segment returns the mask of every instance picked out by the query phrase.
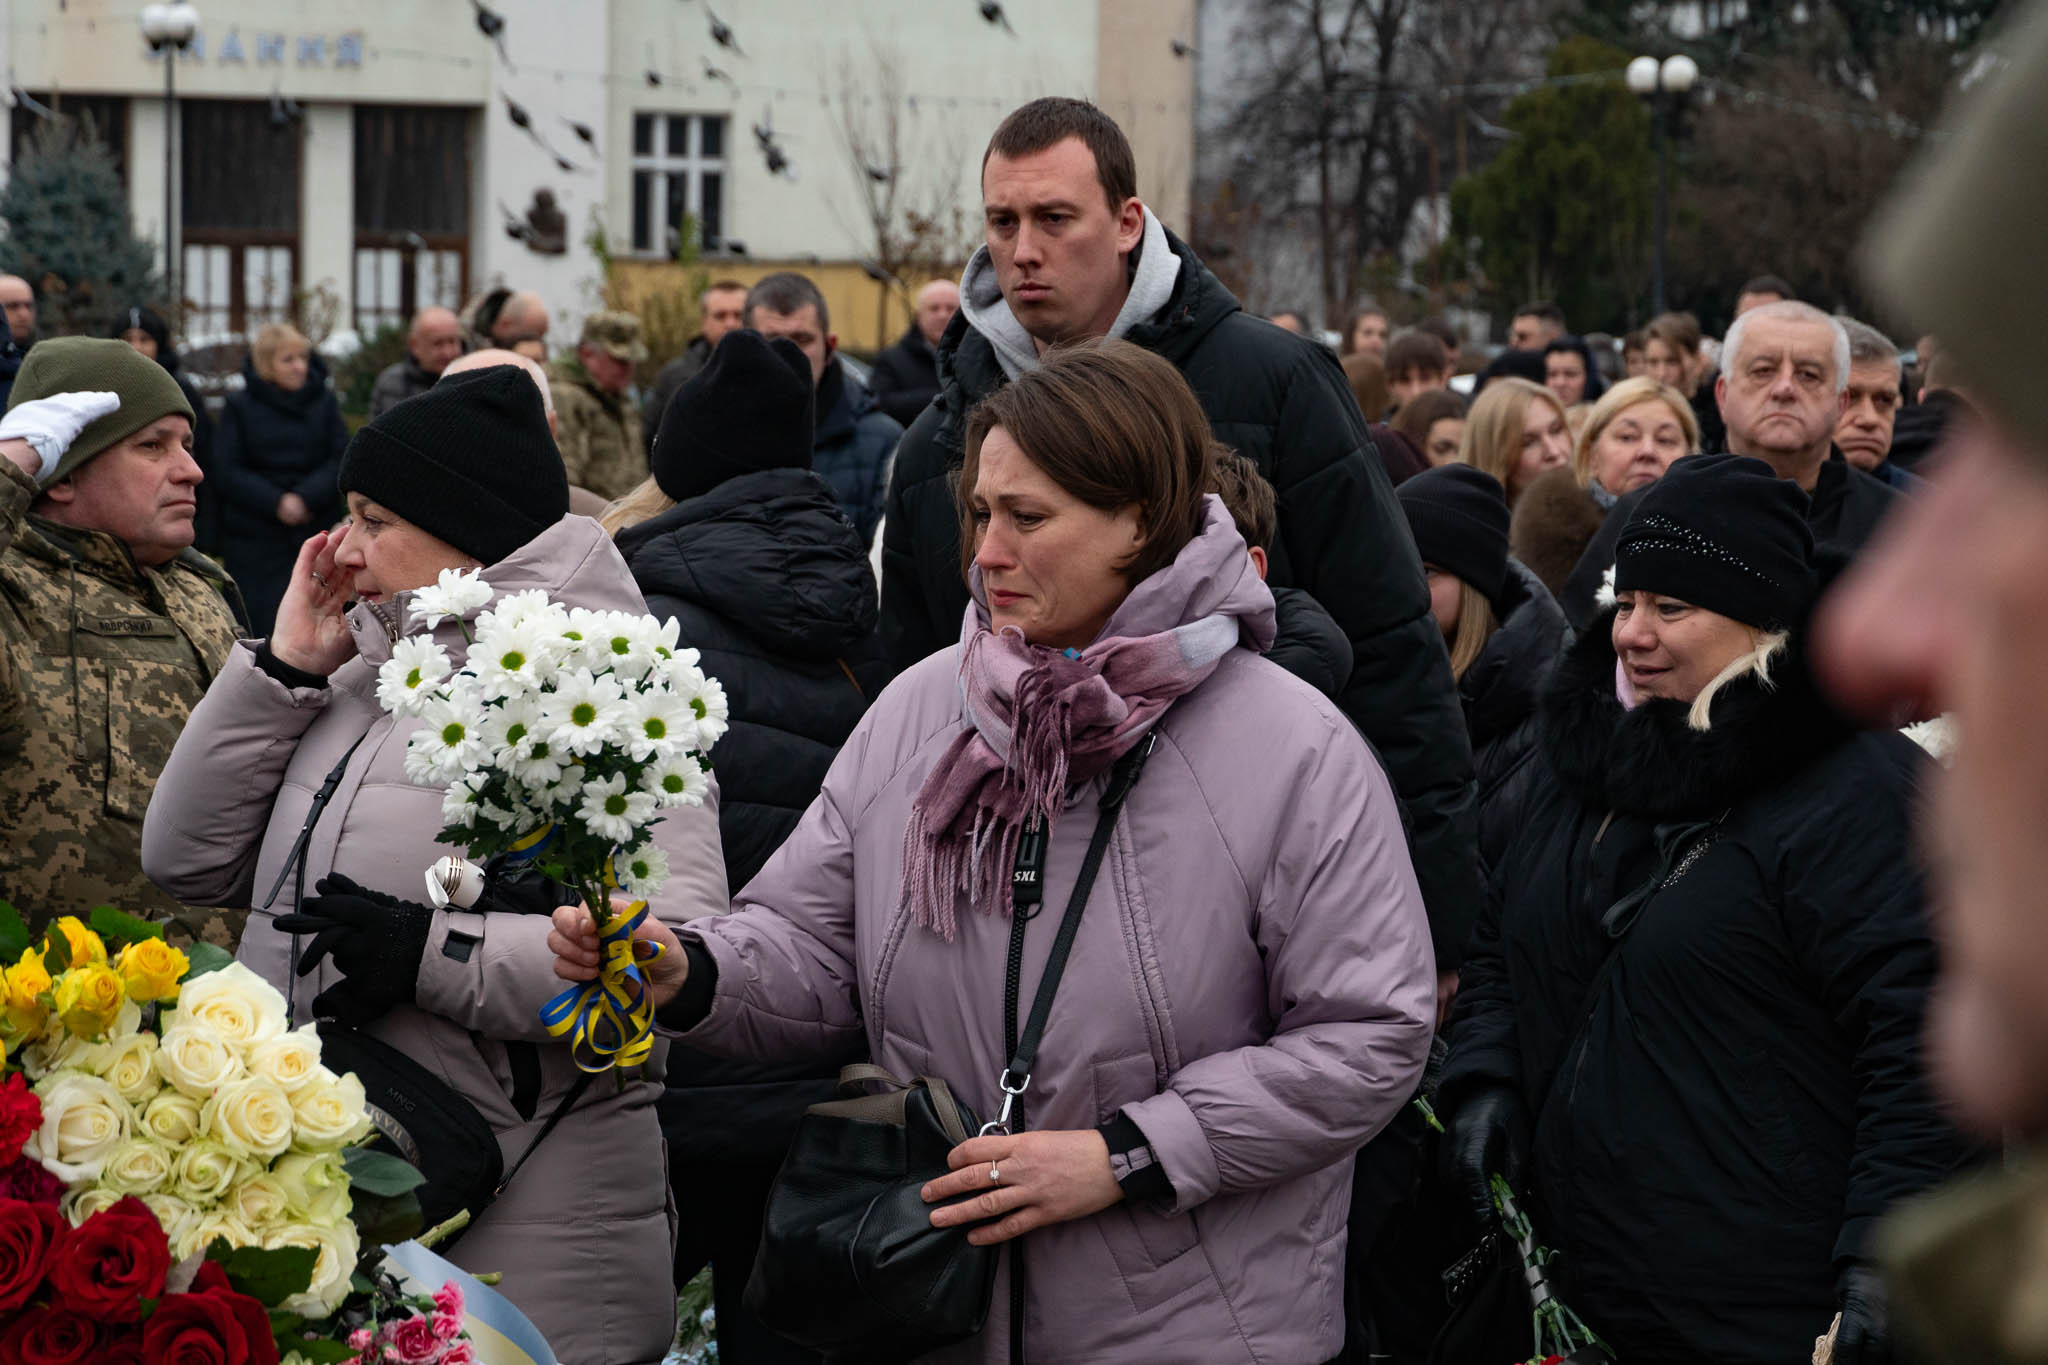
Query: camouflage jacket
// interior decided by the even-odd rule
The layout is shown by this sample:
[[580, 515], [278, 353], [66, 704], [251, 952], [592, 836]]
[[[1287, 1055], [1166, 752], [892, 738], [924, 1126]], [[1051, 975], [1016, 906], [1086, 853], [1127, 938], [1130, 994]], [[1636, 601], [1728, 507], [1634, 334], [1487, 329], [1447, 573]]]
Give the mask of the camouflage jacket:
[[222, 594], [233, 589], [225, 574], [192, 551], [160, 569], [141, 569], [121, 541], [108, 534], [61, 527], [29, 514], [35, 486], [14, 464], [0, 458], [0, 670], [0, 897], [14, 904], [34, 926], [104, 904], [170, 921], [230, 948], [241, 927], [216, 911], [187, 909], [153, 886], [140, 867], [143, 814], [174, 743], [238, 636], [235, 618]]
[[627, 396], [598, 389], [580, 364], [565, 360], [549, 366], [548, 373], [558, 418], [557, 439], [571, 484], [612, 500], [622, 496], [643, 482], [650, 471], [642, 438], [640, 412]]
[[2048, 1168], [2036, 1159], [2011, 1172], [1981, 1172], [1899, 1206], [1886, 1218], [1877, 1247], [1889, 1276], [1895, 1321], [1918, 1353], [1910, 1358], [1936, 1365], [2044, 1365], [2048, 1360]]

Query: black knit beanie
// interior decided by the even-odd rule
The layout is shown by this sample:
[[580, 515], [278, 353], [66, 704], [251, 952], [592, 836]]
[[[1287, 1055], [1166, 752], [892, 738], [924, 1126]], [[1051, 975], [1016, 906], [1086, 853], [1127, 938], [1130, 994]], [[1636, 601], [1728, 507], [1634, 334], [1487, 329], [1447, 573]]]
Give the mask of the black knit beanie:
[[562, 457], [549, 430], [538, 386], [524, 368], [503, 364], [443, 377], [430, 389], [391, 408], [356, 433], [343, 456], [338, 488], [362, 494], [487, 565], [505, 558], [569, 513], [568, 483]]
[[1783, 628], [1799, 618], [1816, 591], [1813, 536], [1808, 521], [1809, 496], [1762, 461], [1737, 455], [1711, 454], [1681, 458], [1644, 494], [1616, 543], [1616, 592], [1647, 591], [1708, 610], [1760, 629]]
[[1429, 469], [1402, 482], [1395, 491], [1408, 520], [1421, 560], [1466, 582], [1497, 605], [1507, 576], [1510, 516], [1503, 488], [1495, 478], [1469, 465], [1453, 463]]
[[785, 339], [766, 340], [756, 330], [744, 329], [727, 333], [713, 350], [706, 365], [678, 390], [663, 413], [651, 459], [652, 473], [664, 493], [679, 502], [706, 494], [733, 477], [776, 468], [810, 468], [812, 459], [814, 389], [809, 361], [801, 349]]

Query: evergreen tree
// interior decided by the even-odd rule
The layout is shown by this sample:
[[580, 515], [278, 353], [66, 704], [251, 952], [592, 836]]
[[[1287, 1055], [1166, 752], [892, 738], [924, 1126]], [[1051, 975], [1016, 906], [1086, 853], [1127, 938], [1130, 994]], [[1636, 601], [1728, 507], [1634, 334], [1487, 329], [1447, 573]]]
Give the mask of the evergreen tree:
[[133, 231], [126, 192], [111, 156], [88, 120], [56, 117], [39, 124], [24, 155], [15, 161], [0, 196], [0, 219], [7, 229], [0, 241], [0, 272], [18, 274], [35, 286], [39, 299], [39, 327], [44, 334], [106, 335], [118, 311], [135, 303], [160, 301], [163, 290], [155, 265], [157, 252]]

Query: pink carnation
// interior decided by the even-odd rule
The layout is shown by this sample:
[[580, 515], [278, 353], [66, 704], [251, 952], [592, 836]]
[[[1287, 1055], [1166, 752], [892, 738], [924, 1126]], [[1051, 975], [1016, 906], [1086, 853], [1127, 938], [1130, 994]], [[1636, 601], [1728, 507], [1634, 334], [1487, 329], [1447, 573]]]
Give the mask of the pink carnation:
[[440, 1360], [443, 1341], [435, 1333], [431, 1321], [424, 1316], [413, 1316], [389, 1329], [386, 1334], [387, 1358], [398, 1361], [402, 1365], [433, 1365]]
[[351, 1350], [361, 1352], [369, 1349], [373, 1343], [373, 1337], [371, 1331], [367, 1328], [358, 1328], [351, 1332], [346, 1343]]
[[449, 1346], [440, 1359], [439, 1365], [478, 1365], [473, 1347], [467, 1342], [455, 1342]]
[[459, 1319], [464, 1314], [465, 1304], [463, 1292], [459, 1284], [450, 1280], [432, 1295], [433, 1303], [439, 1313], [451, 1315]]
[[432, 1317], [432, 1329], [435, 1336], [443, 1342], [451, 1341], [461, 1334], [463, 1327], [463, 1318], [460, 1314], [437, 1312]]

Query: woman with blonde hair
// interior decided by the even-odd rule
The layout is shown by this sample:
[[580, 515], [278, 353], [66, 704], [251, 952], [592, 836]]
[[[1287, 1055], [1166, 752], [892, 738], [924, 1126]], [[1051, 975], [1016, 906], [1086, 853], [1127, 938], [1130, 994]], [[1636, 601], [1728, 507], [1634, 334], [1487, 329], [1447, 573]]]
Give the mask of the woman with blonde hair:
[[228, 395], [214, 441], [214, 471], [223, 507], [221, 537], [226, 565], [242, 589], [254, 635], [268, 636], [303, 540], [339, 519], [343, 509], [336, 481], [349, 434], [328, 381], [326, 368], [306, 337], [288, 324], [272, 323], [258, 331], [243, 369], [244, 389]]
[[1560, 593], [1617, 500], [1656, 481], [1676, 458], [1699, 451], [1698, 430], [1690, 405], [1679, 391], [1646, 376], [1622, 380], [1593, 405], [1577, 442], [1570, 470], [1553, 470], [1535, 479], [1516, 508], [1509, 540], [1514, 553], [1555, 594]]
[[1535, 478], [1550, 470], [1565, 467], [1571, 459], [1571, 442], [1564, 404], [1545, 386], [1520, 378], [1498, 378], [1487, 385], [1474, 402], [1467, 416], [1458, 459], [1501, 482], [1511, 508]]

